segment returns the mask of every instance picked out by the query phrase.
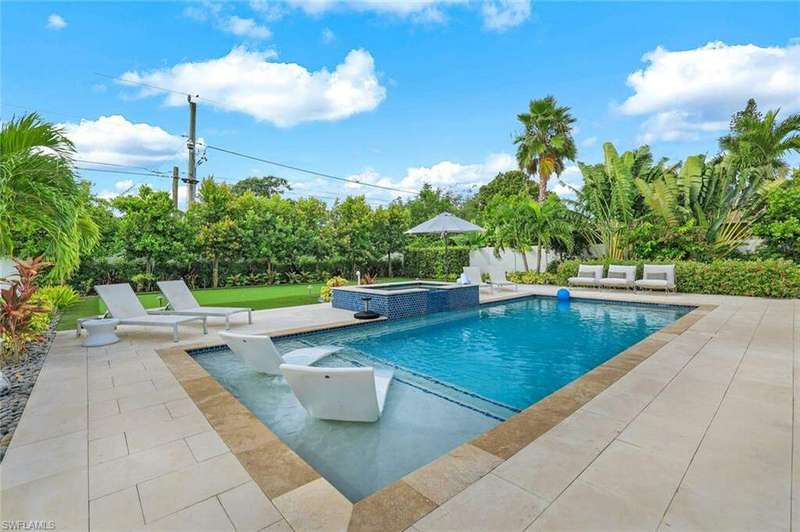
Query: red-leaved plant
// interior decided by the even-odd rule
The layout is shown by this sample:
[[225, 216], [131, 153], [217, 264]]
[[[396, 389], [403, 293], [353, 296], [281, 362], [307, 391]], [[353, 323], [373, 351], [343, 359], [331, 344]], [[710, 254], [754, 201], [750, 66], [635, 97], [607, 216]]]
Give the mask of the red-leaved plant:
[[41, 256], [33, 259], [23, 260], [13, 259], [19, 274], [18, 278], [0, 279], [4, 286], [0, 290], [0, 337], [2, 341], [2, 353], [4, 358], [8, 356], [18, 356], [24, 353], [27, 343], [39, 336], [32, 328], [31, 323], [37, 313], [48, 312], [47, 308], [31, 302], [31, 298], [37, 291], [36, 277], [49, 265]]

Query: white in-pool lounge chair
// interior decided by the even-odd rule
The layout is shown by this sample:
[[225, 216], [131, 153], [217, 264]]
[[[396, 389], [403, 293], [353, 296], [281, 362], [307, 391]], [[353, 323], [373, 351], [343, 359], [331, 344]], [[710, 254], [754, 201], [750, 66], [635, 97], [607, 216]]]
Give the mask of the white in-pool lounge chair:
[[300, 366], [283, 363], [280, 368], [297, 398], [310, 415], [316, 418], [330, 420], [368, 422], [377, 421], [382, 414], [387, 393], [393, 377], [393, 371], [363, 367], [328, 368]]
[[463, 271], [467, 278], [470, 284], [478, 285], [479, 289], [485, 287], [492, 289], [492, 285], [488, 283], [482, 281], [482, 276], [481, 272], [480, 267], [463, 267]]
[[129, 284], [123, 282], [122, 284], [100, 285], [94, 286], [95, 290], [106, 306], [111, 317], [118, 319], [120, 325], [159, 326], [172, 328], [174, 341], [178, 342], [178, 326], [193, 321], [202, 321], [203, 333], [207, 334], [206, 318], [202, 316], [197, 316], [173, 314], [168, 315], [148, 313], [142, 305]]
[[618, 288], [635, 289], [636, 273], [636, 266], [609, 265], [607, 276], [599, 280], [600, 286], [608, 288]]
[[640, 289], [655, 290], [663, 290], [667, 293], [676, 289], [675, 282], [675, 265], [644, 265], [643, 274], [643, 279], [635, 281], [636, 287]]
[[269, 336], [263, 335], [242, 334], [223, 332], [218, 333], [231, 350], [235, 354], [246, 364], [257, 371], [273, 375], [281, 375], [280, 366], [285, 363], [301, 366], [308, 366], [342, 348], [335, 346], [324, 346], [295, 349], [283, 355], [279, 352]]
[[230, 328], [230, 316], [239, 313], [247, 312], [248, 316], [248, 323], [252, 324], [252, 308], [199, 306], [199, 304], [183, 280], [173, 280], [171, 281], [161, 281], [157, 283], [160, 290], [167, 300], [169, 309], [157, 311], [162, 314], [175, 314], [212, 317], [224, 317], [226, 330]]
[[577, 276], [568, 278], [568, 282], [570, 286], [589, 286], [594, 287], [599, 286], [600, 281], [603, 277], [603, 265], [586, 265], [580, 264]]
[[506, 272], [503, 268], [499, 267], [490, 267], [488, 270], [490, 277], [489, 283], [493, 289], [495, 287], [501, 288], [506, 287], [512, 287], [516, 290], [518, 290], [518, 284], [507, 280], [506, 276]]

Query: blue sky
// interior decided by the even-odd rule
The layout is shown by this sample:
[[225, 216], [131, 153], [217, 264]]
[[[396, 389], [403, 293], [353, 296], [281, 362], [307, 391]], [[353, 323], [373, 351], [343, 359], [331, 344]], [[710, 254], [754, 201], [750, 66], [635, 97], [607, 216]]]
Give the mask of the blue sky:
[[[531, 98], [552, 94], [576, 115], [579, 161], [598, 162], [602, 142], [610, 140], [623, 150], [648, 142], [656, 155], [677, 158], [696, 152], [713, 153], [730, 115], [754, 95], [764, 107], [781, 106], [786, 112], [800, 112], [800, 2], [742, 3], [532, 2], [516, 0], [398, 2], [394, 0], [288, 0], [284, 2], [170, 2], [2, 3], [2, 118], [36, 109], [48, 119], [66, 124], [84, 159], [167, 170], [175, 163], [185, 170], [183, 139], [189, 120], [185, 97], [118, 83], [97, 73], [199, 94], [198, 135], [211, 144], [324, 172], [414, 190], [425, 181], [455, 189], [478, 185], [513, 165], [515, 118]], [[333, 182], [209, 151], [198, 175], [213, 173], [227, 180], [268, 173], [288, 177], [297, 191], [332, 197], [364, 192], [376, 203], [392, 198], [392, 193]], [[166, 189], [167, 179], [86, 171], [97, 192], [110, 196], [144, 181]], [[579, 186], [576, 168], [569, 168], [563, 178]]]

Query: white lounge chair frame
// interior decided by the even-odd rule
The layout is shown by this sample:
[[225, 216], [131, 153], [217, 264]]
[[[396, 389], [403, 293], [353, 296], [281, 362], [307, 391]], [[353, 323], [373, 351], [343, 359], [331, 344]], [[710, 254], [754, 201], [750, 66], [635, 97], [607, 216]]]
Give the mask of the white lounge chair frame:
[[298, 400], [312, 417], [329, 420], [364, 422], [373, 422], [378, 420], [383, 411], [387, 394], [393, 377], [393, 371], [377, 369], [369, 367], [326, 368], [301, 366], [282, 364], [280, 368]]
[[257, 371], [272, 375], [281, 375], [280, 366], [285, 363], [300, 366], [309, 366], [342, 348], [337, 346], [321, 346], [296, 349], [282, 355], [278, 350], [269, 336], [263, 335], [242, 334], [223, 332], [218, 333], [232, 351], [247, 365]]
[[603, 277], [603, 265], [587, 265], [581, 264], [579, 267], [577, 276], [568, 278], [568, 284], [571, 286], [595, 287], [599, 286], [600, 282]]
[[495, 287], [501, 288], [506, 287], [513, 287], [514, 290], [518, 290], [518, 284], [510, 281], [506, 277], [506, 272], [504, 268], [498, 267], [489, 267], [488, 271], [490, 278], [489, 284], [494, 288]]
[[676, 291], [675, 276], [675, 265], [649, 265], [645, 264], [643, 270], [643, 278], [635, 283], [637, 288], [649, 290], [663, 290], [668, 294]]
[[599, 280], [600, 286], [607, 288], [623, 288], [635, 290], [636, 284], [636, 266], [618, 265], [609, 265], [607, 276]]
[[494, 287], [489, 283], [483, 282], [482, 277], [482, 273], [480, 267], [463, 267], [463, 271], [467, 278], [470, 284], [478, 285], [480, 289], [481, 288], [488, 287], [492, 292]]
[[239, 307], [222, 307], [200, 306], [196, 299], [183, 280], [174, 280], [170, 281], [159, 281], [157, 284], [161, 292], [168, 302], [168, 308], [152, 313], [189, 315], [211, 317], [224, 317], [225, 321], [225, 329], [230, 329], [230, 319], [231, 315], [239, 313], [247, 312], [248, 316], [248, 323], [252, 325], [252, 309]]
[[97, 294], [103, 301], [108, 309], [108, 314], [112, 317], [119, 320], [119, 325], [130, 325], [168, 327], [173, 328], [173, 338], [175, 342], [179, 341], [178, 326], [193, 321], [202, 321], [203, 334], [207, 334], [207, 325], [205, 316], [198, 316], [174, 314], [167, 315], [148, 312], [142, 305], [129, 284], [121, 283], [122, 284], [98, 285], [94, 287]]

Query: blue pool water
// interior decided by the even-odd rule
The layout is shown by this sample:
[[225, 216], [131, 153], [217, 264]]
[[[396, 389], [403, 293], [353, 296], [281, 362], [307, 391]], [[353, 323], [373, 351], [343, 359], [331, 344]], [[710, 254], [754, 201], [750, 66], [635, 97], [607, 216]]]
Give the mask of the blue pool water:
[[315, 345], [329, 344], [344, 345], [349, 350], [424, 375], [517, 409], [523, 409], [582, 375], [618, 353], [687, 313], [689, 307], [620, 304], [581, 300], [558, 302], [553, 298], [535, 297], [463, 311], [423, 316], [404, 320], [305, 336], [303, 340]]
[[464, 311], [440, 313], [408, 319], [380, 322], [275, 340], [281, 352], [304, 346], [334, 344], [343, 349], [317, 363], [322, 366], [348, 366], [369, 365], [395, 369], [395, 377], [388, 394], [383, 415], [377, 423], [350, 423], [310, 419], [282, 377], [267, 376], [251, 370], [227, 349], [193, 354], [197, 361], [285, 442], [353, 502], [397, 480], [492, 427], [568, 383], [691, 310], [686, 307], [616, 304], [576, 300], [562, 304], [551, 298], [528, 298]]

